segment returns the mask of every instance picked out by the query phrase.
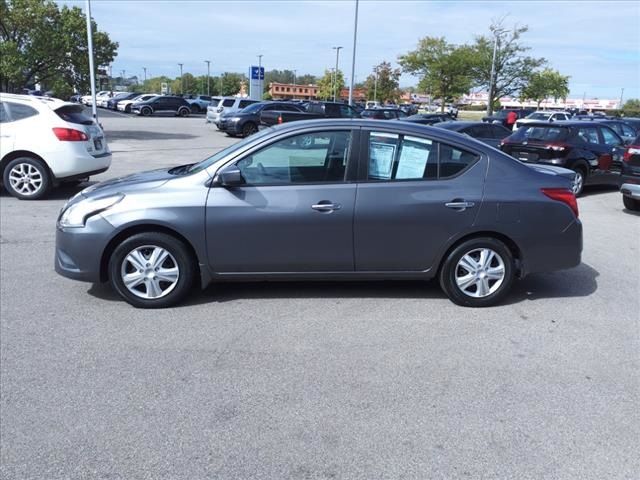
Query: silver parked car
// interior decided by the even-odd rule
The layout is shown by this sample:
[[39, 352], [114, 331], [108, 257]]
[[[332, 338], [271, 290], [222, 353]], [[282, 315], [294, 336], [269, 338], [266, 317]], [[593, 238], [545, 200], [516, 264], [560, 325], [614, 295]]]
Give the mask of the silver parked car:
[[200, 163], [142, 173], [93, 185], [71, 199], [63, 208], [57, 222], [55, 268], [62, 276], [90, 282], [109, 281], [124, 300], [137, 307], [167, 307], [181, 301], [194, 287], [229, 280], [437, 279], [450, 299], [460, 305], [479, 307], [494, 305], [506, 296], [516, 277], [577, 266], [581, 260], [582, 228], [567, 171], [556, 166], [530, 166], [467, 136], [437, 128], [400, 122], [331, 119], [294, 122], [265, 130], [219, 152]]
[[221, 97], [218, 102], [212, 102], [207, 108], [206, 119], [206, 123], [214, 123], [219, 127], [220, 120], [223, 116], [233, 112], [237, 112], [254, 103], [258, 103], [258, 101], [240, 97]]

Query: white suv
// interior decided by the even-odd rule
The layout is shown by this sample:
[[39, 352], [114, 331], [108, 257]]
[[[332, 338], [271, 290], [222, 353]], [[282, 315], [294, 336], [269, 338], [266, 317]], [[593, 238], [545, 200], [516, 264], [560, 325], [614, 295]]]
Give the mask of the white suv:
[[134, 103], [147, 101], [160, 95], [156, 94], [142, 94], [132, 99], [120, 101], [117, 104], [117, 110], [127, 113], [131, 113], [131, 108]]
[[50, 188], [63, 182], [84, 179], [107, 170], [111, 162], [111, 155], [102, 128], [89, 117], [84, 114], [84, 106], [44, 97], [0, 93], [0, 173], [4, 186], [11, 195], [21, 199], [39, 199], [46, 195]]
[[[222, 97], [217, 103], [213, 100], [207, 108], [206, 123], [215, 123], [219, 127], [219, 123], [220, 119], [223, 115], [241, 110], [247, 106], [259, 102], [256, 100], [252, 100], [247, 98], [235, 97]], [[215, 96], [212, 100], [216, 99]]]

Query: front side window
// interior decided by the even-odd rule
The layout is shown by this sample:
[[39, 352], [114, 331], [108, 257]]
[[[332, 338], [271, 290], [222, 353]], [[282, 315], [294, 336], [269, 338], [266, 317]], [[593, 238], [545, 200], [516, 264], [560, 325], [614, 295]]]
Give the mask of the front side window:
[[368, 179], [373, 181], [396, 180], [424, 180], [445, 179], [456, 175], [478, 160], [479, 156], [442, 143], [419, 137], [382, 132], [371, 132], [369, 139], [369, 154]]
[[233, 99], [224, 99], [222, 102], [222, 106], [225, 107], [229, 107], [233, 106], [235, 100]]
[[29, 106], [11, 102], [6, 102], [5, 106], [8, 106], [11, 113], [12, 120], [16, 121], [28, 118], [33, 116], [38, 115], [38, 111], [35, 109]]
[[578, 135], [584, 142], [594, 144], [599, 144], [599, 139], [597, 129], [594, 127], [580, 127], [578, 130]]
[[256, 103], [251, 101], [246, 100], [242, 100], [239, 102], [239, 106], [238, 108], [242, 109], [254, 103]]
[[622, 131], [622, 135], [629, 137], [635, 137], [635, 131], [629, 126], [625, 124], [620, 124], [620, 127]]
[[327, 131], [302, 134], [287, 138], [274, 143], [238, 161], [237, 165], [247, 185], [276, 185], [322, 183], [335, 183], [344, 181], [351, 142], [351, 131]]

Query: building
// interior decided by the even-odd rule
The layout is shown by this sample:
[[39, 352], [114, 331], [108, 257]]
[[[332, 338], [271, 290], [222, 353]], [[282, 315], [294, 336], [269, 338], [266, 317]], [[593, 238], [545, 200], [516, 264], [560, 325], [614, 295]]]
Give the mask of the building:
[[[292, 99], [313, 100], [317, 99], [318, 86], [313, 84], [305, 85], [290, 84], [273, 82], [270, 83], [268, 92], [274, 100]], [[353, 101], [357, 102], [366, 101], [366, 89], [362, 88], [354, 88], [353, 95]], [[348, 101], [349, 95], [349, 88], [343, 88], [340, 93], [340, 100]]]
[[[556, 99], [548, 98], [541, 102], [540, 109], [561, 109], [576, 108], [588, 110], [597, 110], [618, 109], [621, 102], [617, 99], [590, 99], [586, 98], [574, 99]], [[532, 100], [522, 100], [511, 97], [504, 97], [499, 99], [501, 107], [510, 108], [537, 108], [537, 102]], [[464, 96], [458, 103], [461, 104], [482, 106], [486, 106], [488, 101], [488, 94], [485, 92], [475, 92]]]

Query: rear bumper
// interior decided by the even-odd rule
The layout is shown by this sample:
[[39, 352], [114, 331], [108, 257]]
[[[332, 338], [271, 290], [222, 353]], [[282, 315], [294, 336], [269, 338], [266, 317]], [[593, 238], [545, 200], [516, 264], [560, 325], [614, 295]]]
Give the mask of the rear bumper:
[[[65, 151], [57, 152], [46, 157], [50, 166], [52, 172], [56, 180], [69, 179], [72, 177], [81, 178], [103, 172], [110, 167], [112, 155], [110, 151], [105, 152], [94, 156], [87, 152], [85, 146], [79, 144], [73, 149], [68, 149]], [[79, 142], [67, 142], [70, 143], [81, 143]]]
[[523, 253], [523, 276], [532, 273], [552, 272], [553, 271], [572, 268], [578, 266], [581, 262], [581, 257], [583, 246], [582, 223], [577, 219], [563, 231], [555, 235], [546, 242], [537, 242], [533, 245], [528, 245], [528, 247]]

